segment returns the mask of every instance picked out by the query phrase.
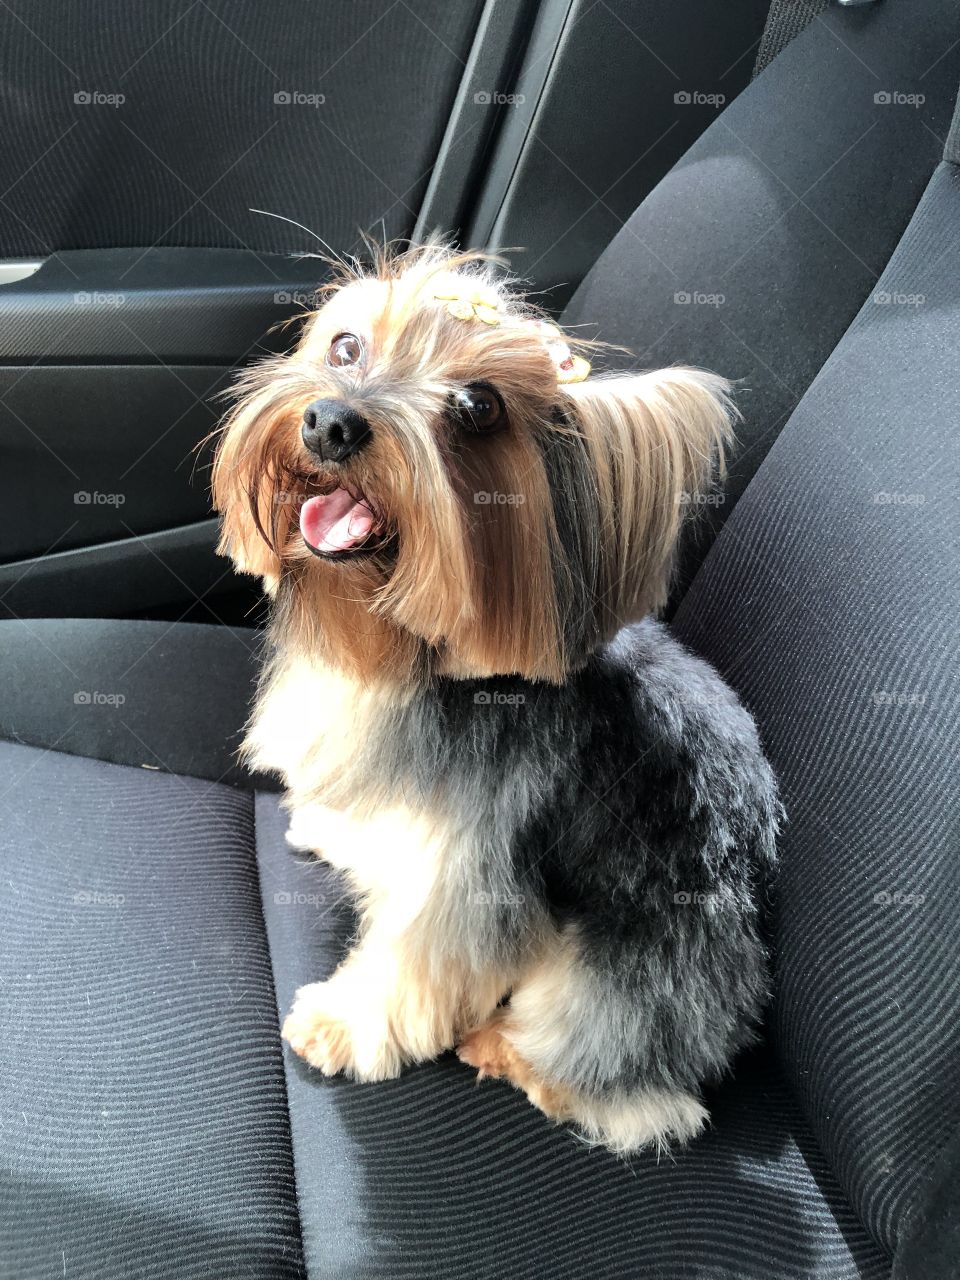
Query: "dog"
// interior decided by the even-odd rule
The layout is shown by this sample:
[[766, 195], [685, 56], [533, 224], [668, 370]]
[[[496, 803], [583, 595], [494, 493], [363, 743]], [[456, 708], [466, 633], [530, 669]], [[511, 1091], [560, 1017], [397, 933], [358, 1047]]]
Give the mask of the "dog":
[[341, 264], [292, 354], [268, 358], [242, 374], [216, 451], [211, 488], [223, 522], [220, 548], [241, 571], [259, 576], [272, 600], [268, 655], [244, 749], [251, 766], [283, 777], [292, 846], [321, 856], [341, 872], [360, 913], [352, 949], [329, 980], [301, 987], [281, 1031], [292, 1050], [325, 1074], [378, 1082], [452, 1049], [482, 1077], [504, 1077], [546, 1115], [619, 1154], [690, 1140], [708, 1120], [702, 1093], [754, 1037], [769, 985], [760, 909], [773, 866], [780, 807], [751, 716], [711, 668], [680, 646], [654, 618], [667, 599], [684, 519], [719, 476], [735, 416], [725, 380], [687, 367], [642, 374], [593, 374], [593, 346], [570, 339], [531, 305], [493, 259], [437, 243]]

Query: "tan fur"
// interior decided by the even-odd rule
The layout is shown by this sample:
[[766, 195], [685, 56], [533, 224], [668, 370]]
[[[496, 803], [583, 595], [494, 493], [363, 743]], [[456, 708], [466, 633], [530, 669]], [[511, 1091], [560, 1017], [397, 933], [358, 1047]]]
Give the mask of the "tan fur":
[[[363, 1081], [395, 1076], [404, 1064], [426, 1060], [453, 1046], [462, 1031], [489, 1016], [509, 987], [509, 977], [494, 968], [470, 971], [462, 963], [442, 921], [454, 914], [444, 896], [454, 891], [441, 877], [444, 852], [472, 834], [456, 827], [445, 813], [410, 808], [402, 802], [372, 809], [351, 780], [362, 767], [362, 743], [375, 721], [388, 713], [397, 696], [392, 686], [364, 686], [342, 673], [294, 657], [273, 671], [248, 735], [246, 752], [257, 765], [282, 771], [287, 782], [291, 821], [287, 839], [294, 847], [316, 853], [347, 876], [362, 914], [357, 944], [330, 980], [301, 988], [282, 1033], [299, 1054], [329, 1075], [341, 1071]], [[304, 706], [323, 707], [323, 716], [304, 715]], [[338, 798], [340, 805], [324, 804], [317, 796]]]
[[603, 635], [610, 636], [625, 623], [659, 610], [666, 602], [682, 523], [696, 501], [711, 489], [715, 472], [722, 472], [723, 451], [731, 436], [726, 380], [700, 370], [674, 368], [646, 374], [598, 377], [563, 388], [593, 460], [604, 515], [601, 532]]
[[288, 806], [295, 811], [309, 801], [333, 796], [339, 782], [353, 770], [362, 771], [362, 748], [381, 719], [410, 694], [389, 679], [360, 681], [340, 668], [316, 661], [294, 647], [292, 651], [282, 650], [265, 668], [256, 705], [243, 746], [243, 755], [252, 769], [281, 774], [288, 789]]
[[507, 976], [494, 970], [467, 970], [433, 921], [445, 911], [440, 865], [447, 844], [460, 837], [447, 829], [445, 820], [398, 806], [367, 817], [310, 803], [294, 811], [288, 838], [295, 846], [317, 852], [349, 877], [361, 907], [361, 923], [358, 944], [329, 981], [301, 988], [282, 1032], [297, 1052], [328, 1074], [344, 1071], [362, 1081], [396, 1076], [403, 1064], [427, 1060], [452, 1047], [464, 1029], [489, 1016], [509, 985]]
[[457, 1055], [464, 1063], [477, 1068], [479, 1081], [485, 1078], [504, 1078], [527, 1094], [532, 1104], [559, 1123], [575, 1120], [575, 1098], [572, 1090], [564, 1086], [549, 1084], [538, 1076], [534, 1068], [517, 1051], [502, 1032], [503, 1018], [498, 1014], [489, 1022], [467, 1035], [457, 1047]]
[[356, 1080], [371, 1081], [396, 1077], [404, 1065], [430, 1060], [452, 1047], [467, 1025], [493, 1011], [501, 994], [492, 975], [481, 981], [474, 975], [450, 968], [440, 975], [425, 958], [412, 932], [390, 940], [374, 930], [348, 958], [328, 981], [301, 987], [281, 1032], [297, 1053], [326, 1074], [346, 1073]]
[[[367, 681], [388, 678], [402, 685], [433, 671], [480, 674], [509, 673], [561, 682], [580, 656], [565, 652], [565, 609], [555, 590], [565, 571], [542, 449], [557, 434], [580, 436], [589, 452], [600, 510], [599, 527], [589, 529], [601, 570], [593, 602], [600, 639], [664, 603], [680, 525], [692, 505], [682, 500], [706, 488], [729, 434], [730, 409], [723, 380], [689, 369], [591, 379], [558, 387], [557, 370], [535, 324], [538, 313], [490, 270], [480, 255], [455, 255], [435, 244], [398, 256], [380, 255], [374, 276], [344, 274], [307, 325], [293, 355], [270, 358], [240, 376], [235, 408], [225, 424], [213, 471], [213, 499], [224, 516], [220, 550], [275, 588], [277, 621], [289, 645]], [[356, 487], [396, 536], [396, 558], [330, 563], [312, 556], [299, 537], [296, 515], [304, 499], [342, 481]], [[370, 443], [332, 476], [306, 453], [299, 435], [303, 411], [318, 395], [361, 407], [370, 425]], [[454, 390], [479, 379], [497, 388], [507, 408], [509, 427], [494, 438], [475, 439], [451, 429], [445, 413]], [[495, 326], [452, 317], [434, 294], [477, 285], [499, 299], [501, 322]], [[362, 335], [369, 357], [364, 370], [328, 369], [323, 360], [334, 337], [344, 330]], [[507, 495], [507, 503], [478, 503], [477, 494]]]

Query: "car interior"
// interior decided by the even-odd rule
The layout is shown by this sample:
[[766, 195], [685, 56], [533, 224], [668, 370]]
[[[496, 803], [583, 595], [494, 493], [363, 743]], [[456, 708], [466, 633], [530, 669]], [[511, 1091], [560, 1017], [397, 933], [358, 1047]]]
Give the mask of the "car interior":
[[[351, 7], [298, 0], [8, 0], [0, 5], [3, 141], [0, 151], [0, 832], [0, 1277], [596, 1278], [935, 1279], [960, 1276], [960, 788], [957, 769], [960, 428], [960, 9], [937, 0], [367, 0]], [[237, 757], [258, 669], [266, 610], [261, 585], [219, 556], [209, 487], [213, 440], [235, 370], [293, 345], [337, 254], [437, 234], [503, 254], [540, 304], [574, 333], [610, 344], [607, 368], [696, 365], [734, 380], [740, 420], [724, 486], [696, 515], [666, 615], [674, 635], [717, 667], [755, 716], [787, 809], [772, 919], [773, 991], [762, 1036], [709, 1098], [710, 1127], [688, 1146], [619, 1159], [552, 1125], [506, 1085], [477, 1080], [452, 1054], [376, 1085], [322, 1078], [281, 1043], [279, 1021], [298, 986], [335, 968], [354, 919], [332, 869], [289, 848], [278, 780], [250, 772]]]

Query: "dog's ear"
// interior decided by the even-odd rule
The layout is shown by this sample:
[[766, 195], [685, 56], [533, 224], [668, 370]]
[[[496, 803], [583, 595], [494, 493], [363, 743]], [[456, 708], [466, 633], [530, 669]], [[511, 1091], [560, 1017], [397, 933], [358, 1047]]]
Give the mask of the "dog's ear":
[[640, 375], [606, 375], [560, 387], [559, 415], [567, 427], [559, 429], [552, 451], [554, 510], [561, 564], [555, 576], [565, 629], [568, 660], [574, 663], [625, 623], [658, 610], [666, 603], [682, 525], [723, 474], [724, 452], [731, 440], [735, 411], [729, 398], [730, 384], [716, 375], [690, 368], [672, 368]]
[[272, 594], [276, 587], [281, 567], [278, 552], [289, 535], [290, 525], [296, 514], [291, 495], [283, 493], [281, 478], [270, 474], [270, 455], [268, 447], [272, 426], [271, 406], [267, 397], [254, 394], [238, 401], [225, 423], [217, 449], [212, 470], [211, 487], [214, 507], [222, 516], [218, 553], [229, 557], [238, 571], [262, 577], [266, 591]]

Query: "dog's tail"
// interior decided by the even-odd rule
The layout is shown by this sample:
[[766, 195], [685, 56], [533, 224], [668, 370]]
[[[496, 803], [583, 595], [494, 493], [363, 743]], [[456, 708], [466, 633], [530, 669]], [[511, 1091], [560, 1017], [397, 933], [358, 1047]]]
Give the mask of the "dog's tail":
[[689, 1093], [650, 1088], [628, 1093], [608, 1095], [569, 1094], [567, 1122], [575, 1127], [585, 1141], [592, 1145], [601, 1145], [619, 1155], [628, 1155], [645, 1148], [652, 1148], [663, 1154], [675, 1144], [681, 1145], [697, 1135], [709, 1119], [708, 1112], [699, 1100]]

